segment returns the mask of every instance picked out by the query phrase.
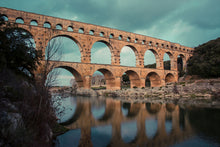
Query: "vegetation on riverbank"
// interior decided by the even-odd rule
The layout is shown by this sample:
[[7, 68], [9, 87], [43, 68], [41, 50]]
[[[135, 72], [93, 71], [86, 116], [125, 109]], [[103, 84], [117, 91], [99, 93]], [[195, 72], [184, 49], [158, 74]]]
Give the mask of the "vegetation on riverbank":
[[15, 26], [11, 26], [9, 23], [5, 24], [1, 16], [0, 22], [1, 26], [0, 33], [1, 40], [0, 41], [0, 109], [0, 146], [51, 146], [52, 142], [52, 137], [53, 133], [51, 128], [56, 124], [56, 118], [54, 109], [52, 106], [51, 96], [48, 90], [45, 86], [43, 81], [36, 81], [34, 77], [35, 71], [37, 67], [40, 63], [39, 61], [41, 58], [41, 52], [36, 50], [33, 44], [32, 36], [24, 30], [20, 29]]
[[199, 46], [195, 48], [193, 55], [188, 61], [187, 68], [187, 74], [190, 75], [197, 75], [201, 77], [202, 78], [216, 78], [220, 77], [220, 38], [216, 38], [218, 39], [212, 40]]

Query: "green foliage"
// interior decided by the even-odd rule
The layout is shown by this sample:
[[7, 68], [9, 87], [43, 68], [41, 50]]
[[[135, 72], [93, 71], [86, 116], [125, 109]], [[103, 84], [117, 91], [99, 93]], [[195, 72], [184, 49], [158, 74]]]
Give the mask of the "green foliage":
[[144, 68], [156, 68], [156, 63], [152, 64], [149, 64], [144, 66]]
[[[170, 60], [162, 62], [164, 63], [164, 69], [166, 70], [170, 70]], [[144, 66], [144, 68], [156, 68], [156, 63], [152, 64], [149, 64]]]
[[34, 42], [30, 33], [22, 29], [18, 28], [15, 26], [10, 26], [10, 24], [5, 25], [2, 18], [0, 22], [1, 26], [0, 37], [1, 38], [0, 43], [0, 69], [7, 68], [12, 70], [16, 72], [17, 73], [23, 74], [29, 77], [33, 77], [33, 73], [39, 63], [39, 61], [42, 57], [42, 53], [41, 52], [36, 50], [34, 46]]
[[188, 66], [187, 64], [188, 74], [191, 75], [198, 75], [203, 78], [216, 78], [220, 76], [220, 38], [215, 39], [217, 40], [212, 40], [197, 47], [196, 47], [192, 57], [188, 60]]

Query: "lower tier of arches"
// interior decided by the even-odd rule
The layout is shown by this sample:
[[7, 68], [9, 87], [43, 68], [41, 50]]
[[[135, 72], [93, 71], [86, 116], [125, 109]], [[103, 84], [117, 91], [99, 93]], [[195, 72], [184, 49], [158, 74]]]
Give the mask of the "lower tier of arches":
[[[53, 69], [57, 68], [61, 68], [67, 70], [72, 73], [79, 88], [91, 89], [91, 84], [92, 76], [94, 72], [98, 71], [102, 73], [105, 79], [105, 83], [106, 89], [115, 90], [121, 89], [122, 87], [122, 78], [123, 74], [125, 74], [129, 77], [130, 88], [134, 88], [151, 87], [157, 87], [164, 86], [167, 84], [165, 83], [177, 82], [178, 80], [178, 71], [167, 70], [146, 68], [131, 67], [123, 66], [106, 65], [100, 64], [77, 63], [74, 62], [66, 62], [50, 61], [50, 65], [53, 66]], [[36, 74], [41, 75], [40, 71]], [[44, 61], [42, 61], [42, 66], [44, 63]]]

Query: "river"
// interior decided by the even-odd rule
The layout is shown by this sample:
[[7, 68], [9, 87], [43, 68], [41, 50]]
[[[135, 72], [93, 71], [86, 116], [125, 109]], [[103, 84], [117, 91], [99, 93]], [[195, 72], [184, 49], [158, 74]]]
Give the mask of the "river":
[[125, 147], [149, 146], [174, 147], [192, 147], [220, 147], [220, 109], [216, 109], [182, 105], [154, 103], [131, 103], [125, 102], [111, 98], [83, 97], [76, 97], [70, 96], [62, 99], [61, 96], [55, 96], [61, 98], [59, 105], [59, 111], [63, 111], [61, 113], [57, 113], [61, 123], [71, 130], [57, 137], [55, 141], [55, 147], [74, 147], [83, 146], [88, 147], [92, 146], [97, 147], [103, 147], [107, 146], [118, 147], [116, 146]]

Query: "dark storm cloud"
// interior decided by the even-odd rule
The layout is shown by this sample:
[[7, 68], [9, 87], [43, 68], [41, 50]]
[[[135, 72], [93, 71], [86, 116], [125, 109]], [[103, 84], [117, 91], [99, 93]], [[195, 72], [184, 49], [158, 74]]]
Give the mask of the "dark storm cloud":
[[80, 21], [114, 28], [146, 35], [183, 44], [193, 47], [209, 40], [219, 37], [220, 31], [220, 8], [219, 10], [220, 0], [144, 0], [40, 0], [36, 1], [22, 0], [1, 0], [0, 5], [5, 7], [37, 13], [47, 15]]

